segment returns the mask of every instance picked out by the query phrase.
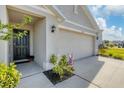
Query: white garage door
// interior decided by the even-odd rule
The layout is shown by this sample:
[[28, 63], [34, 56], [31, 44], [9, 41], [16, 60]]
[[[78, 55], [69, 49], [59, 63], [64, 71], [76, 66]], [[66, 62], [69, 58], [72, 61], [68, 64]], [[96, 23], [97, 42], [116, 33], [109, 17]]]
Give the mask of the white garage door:
[[93, 54], [93, 44], [94, 40], [93, 42], [93, 37], [89, 35], [78, 33], [73, 32], [64, 30], [60, 30], [58, 39], [58, 51], [60, 55], [65, 54], [73, 53], [74, 57], [74, 59], [77, 59], [85, 57], [92, 56]]

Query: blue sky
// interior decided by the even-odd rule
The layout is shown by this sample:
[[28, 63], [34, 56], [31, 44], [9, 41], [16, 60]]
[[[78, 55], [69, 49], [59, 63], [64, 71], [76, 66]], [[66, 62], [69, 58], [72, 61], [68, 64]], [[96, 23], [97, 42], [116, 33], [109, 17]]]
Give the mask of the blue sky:
[[103, 36], [103, 40], [124, 40], [124, 6], [105, 6], [99, 5], [95, 6], [95, 5], [93, 6], [89, 6], [89, 8], [91, 12], [95, 18], [97, 22], [100, 27], [100, 28], [104, 30], [102, 36]]

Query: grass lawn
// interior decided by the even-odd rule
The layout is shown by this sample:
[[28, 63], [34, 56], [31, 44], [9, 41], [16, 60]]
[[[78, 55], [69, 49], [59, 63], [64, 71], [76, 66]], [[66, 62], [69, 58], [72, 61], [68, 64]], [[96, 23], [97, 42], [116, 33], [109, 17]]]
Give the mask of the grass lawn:
[[117, 58], [115, 59], [120, 59], [124, 60], [124, 48], [109, 48], [107, 49], [99, 49], [99, 54], [103, 56]]

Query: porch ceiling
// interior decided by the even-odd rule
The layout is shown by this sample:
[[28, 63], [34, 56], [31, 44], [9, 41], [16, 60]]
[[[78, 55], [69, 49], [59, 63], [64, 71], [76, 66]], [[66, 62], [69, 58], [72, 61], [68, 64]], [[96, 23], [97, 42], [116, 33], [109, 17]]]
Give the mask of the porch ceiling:
[[9, 22], [18, 23], [22, 22], [22, 20], [24, 17], [25, 16], [30, 16], [34, 19], [32, 19], [32, 23], [29, 25], [34, 25], [36, 21], [37, 22], [39, 19], [43, 19], [41, 16], [41, 18], [33, 16], [32, 15], [27, 13], [28, 14], [17, 11], [9, 9], [8, 10], [8, 14]]

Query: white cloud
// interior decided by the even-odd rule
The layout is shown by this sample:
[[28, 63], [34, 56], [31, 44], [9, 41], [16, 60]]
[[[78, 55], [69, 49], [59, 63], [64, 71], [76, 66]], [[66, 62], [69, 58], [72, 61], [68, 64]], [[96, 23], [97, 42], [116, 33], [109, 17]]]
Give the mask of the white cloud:
[[96, 19], [96, 21], [100, 28], [103, 29], [107, 28], [106, 20], [104, 18], [100, 17]]
[[112, 26], [112, 27], [104, 29], [103, 34], [103, 40], [124, 40], [124, 36], [122, 32], [122, 28], [120, 26], [119, 28], [115, 26]]
[[122, 28], [120, 27], [114, 26], [114, 25], [109, 28], [107, 28], [107, 24], [105, 19], [101, 17], [97, 18], [96, 19], [96, 20], [101, 29], [105, 30], [103, 32], [103, 40], [124, 40], [124, 36], [122, 32]]
[[109, 5], [105, 6], [101, 5], [93, 5], [95, 6], [91, 6], [91, 12], [96, 16], [106, 17], [110, 15], [117, 15], [124, 16], [124, 5]]
[[102, 5], [94, 5], [92, 8], [93, 11], [96, 12], [101, 8], [102, 8]]
[[112, 6], [108, 5], [110, 6], [105, 6], [105, 10], [110, 16], [110, 14], [123, 16], [124, 14], [124, 6], [120, 5], [121, 6], [117, 5], [116, 6], [114, 5], [115, 6], [110, 5]]
[[114, 25], [108, 28], [106, 20], [106, 18], [110, 17], [110, 15], [116, 15], [123, 16], [124, 18], [124, 6], [109, 6], [111, 5], [105, 6], [100, 6], [102, 5], [98, 6], [91, 6], [91, 11], [95, 17], [98, 25], [99, 25], [100, 28], [104, 30], [103, 33], [103, 40], [124, 40], [124, 36], [123, 29], [120, 27], [118, 27], [113, 24]]
[[101, 9], [103, 6], [101, 5], [93, 5], [91, 8], [91, 12], [96, 16], [102, 15], [99, 13]]

